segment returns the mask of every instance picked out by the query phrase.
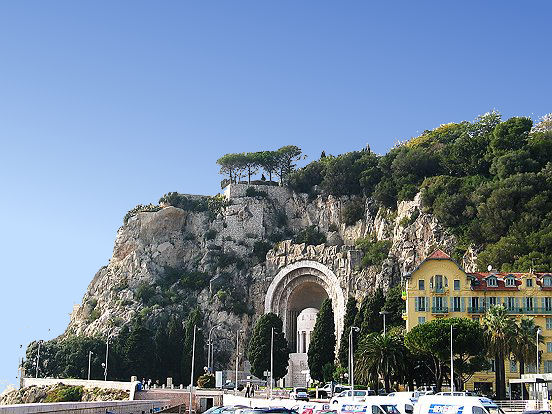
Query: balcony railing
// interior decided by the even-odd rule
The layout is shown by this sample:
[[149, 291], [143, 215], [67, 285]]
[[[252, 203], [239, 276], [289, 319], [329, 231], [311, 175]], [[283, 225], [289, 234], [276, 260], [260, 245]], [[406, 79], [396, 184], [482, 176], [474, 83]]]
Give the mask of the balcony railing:
[[448, 313], [448, 307], [432, 307], [432, 313], [437, 314], [444, 314]]
[[[532, 314], [530, 315], [541, 314], [552, 315], [552, 308], [535, 307], [529, 308], [524, 307], [522, 308], [510, 308], [506, 306], [507, 311], [512, 314]], [[485, 307], [468, 307], [468, 313], [475, 314], [483, 314], [489, 309]]]

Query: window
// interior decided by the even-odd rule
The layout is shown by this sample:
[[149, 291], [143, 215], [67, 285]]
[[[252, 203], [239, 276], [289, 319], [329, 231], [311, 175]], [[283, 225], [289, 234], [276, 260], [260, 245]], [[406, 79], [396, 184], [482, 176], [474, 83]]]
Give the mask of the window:
[[471, 297], [471, 306], [473, 310], [477, 310], [479, 307], [479, 298], [477, 297]]
[[533, 299], [532, 297], [528, 297], [526, 298], [525, 299], [525, 307], [527, 311], [533, 311]]
[[552, 361], [549, 360], [545, 360], [544, 363], [544, 373], [552, 373]]
[[551, 311], [552, 309], [552, 298], [550, 297], [546, 297], [544, 298], [544, 302], [545, 310], [547, 311]]
[[525, 373], [536, 373], [536, 364], [534, 363], [526, 363], [525, 369]]
[[497, 297], [489, 297], [489, 302], [490, 306], [496, 306], [498, 304], [497, 301]]
[[460, 280], [454, 280], [454, 289], [455, 291], [459, 291], [460, 289]]
[[437, 310], [443, 309], [443, 298], [439, 296], [440, 297], [435, 297], [435, 306]]
[[552, 277], [549, 275], [547, 275], [543, 277], [543, 286], [546, 287], [552, 287]]
[[547, 349], [547, 353], [552, 353], [552, 342], [548, 342], [546, 343]]
[[425, 323], [426, 319], [425, 317], [418, 317], [418, 324], [422, 324]]
[[513, 297], [508, 297], [507, 300], [507, 306], [506, 306], [508, 310], [514, 310], [515, 306], [515, 298]]
[[417, 311], [425, 312], [427, 310], [426, 308], [426, 304], [425, 297], [418, 297], [416, 298], [417, 304]]
[[514, 287], [516, 286], [515, 282], [515, 278], [512, 276], [507, 276], [505, 279], [505, 286], [510, 287]]
[[529, 287], [533, 287], [533, 280], [532, 278], [528, 278], [527, 280], [526, 278], [526, 286]]
[[510, 372], [512, 373], [516, 373], [517, 371], [517, 364], [515, 360], [510, 360]]
[[425, 280], [421, 279], [418, 282], [418, 289], [421, 290], [425, 290]]
[[546, 320], [546, 329], [548, 330], [552, 330], [552, 318], [547, 317]]
[[493, 359], [491, 359], [491, 372], [495, 372], [495, 360]]
[[372, 414], [380, 414], [381, 410], [380, 409], [377, 405], [372, 405]]
[[435, 289], [438, 290], [443, 290], [443, 276], [441, 275], [436, 275], [435, 278]]
[[485, 414], [485, 412], [483, 408], [475, 406], [473, 406], [472, 409], [472, 414]]
[[498, 286], [496, 277], [492, 276], [487, 278], [487, 286], [492, 287], [496, 287]]
[[459, 297], [453, 297], [453, 311], [456, 312], [460, 312], [461, 310], [461, 298]]

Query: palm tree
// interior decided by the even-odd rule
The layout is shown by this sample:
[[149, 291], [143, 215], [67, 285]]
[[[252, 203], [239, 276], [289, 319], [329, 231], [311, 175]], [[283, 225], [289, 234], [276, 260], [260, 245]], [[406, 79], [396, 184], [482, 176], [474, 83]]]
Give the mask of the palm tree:
[[355, 375], [359, 382], [366, 384], [371, 383], [377, 386], [379, 378], [383, 379], [384, 385], [386, 392], [390, 392], [391, 386], [391, 380], [398, 377], [403, 371], [402, 366], [404, 359], [404, 346], [399, 335], [391, 333], [385, 335], [377, 333], [373, 333], [366, 336], [359, 345], [355, 362]]
[[[537, 353], [536, 344], [537, 344], [536, 339], [537, 331], [539, 328], [535, 323], [534, 318], [522, 318], [516, 328], [516, 335], [512, 353], [516, 361], [518, 361], [520, 365], [519, 372], [521, 377], [525, 372], [525, 364], [531, 364], [536, 363], [536, 351]], [[544, 342], [542, 335], [539, 339], [540, 343]], [[525, 396], [527, 393], [522, 391]]]
[[486, 313], [482, 321], [489, 354], [494, 357], [495, 365], [495, 373], [496, 391], [497, 399], [504, 400], [506, 396], [505, 383], [505, 370], [504, 363], [507, 356], [509, 356], [513, 348], [512, 344], [516, 334], [516, 325], [514, 320], [508, 313], [504, 306], [498, 305], [490, 308]]

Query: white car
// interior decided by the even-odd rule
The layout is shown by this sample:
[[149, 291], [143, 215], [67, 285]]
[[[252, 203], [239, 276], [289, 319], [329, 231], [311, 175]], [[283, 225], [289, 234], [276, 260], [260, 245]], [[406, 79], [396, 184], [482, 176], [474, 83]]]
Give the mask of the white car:
[[295, 387], [297, 388], [293, 388], [293, 390], [290, 394], [290, 399], [298, 400], [309, 401], [309, 397], [307, 388], [301, 387]]
[[345, 402], [355, 401], [359, 401], [364, 398], [368, 396], [375, 395], [375, 392], [371, 390], [346, 390], [335, 396], [331, 400], [331, 405], [337, 405], [341, 404]]
[[440, 413], [455, 414], [505, 414], [492, 400], [483, 397], [467, 396], [427, 395], [429, 396], [421, 396], [414, 408], [414, 414]]

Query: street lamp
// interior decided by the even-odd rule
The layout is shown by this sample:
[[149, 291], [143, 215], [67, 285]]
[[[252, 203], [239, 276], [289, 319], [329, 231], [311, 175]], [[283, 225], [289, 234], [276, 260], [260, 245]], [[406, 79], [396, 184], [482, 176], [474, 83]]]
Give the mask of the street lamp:
[[384, 337], [386, 334], [386, 315], [387, 315], [391, 312], [387, 311], [380, 311], [379, 314], [382, 315], [383, 315], [383, 331]]
[[90, 381], [91, 362], [91, 358], [93, 353], [92, 351], [89, 351], [88, 366], [88, 381]]
[[536, 372], [538, 375], [540, 370], [539, 367], [539, 336], [542, 332], [541, 328], [539, 327], [536, 332]]
[[208, 338], [208, 358], [207, 365], [208, 373], [214, 373], [214, 349], [212, 335], [214, 329], [220, 326], [220, 324], [218, 325], [214, 325], [214, 326], [210, 328]]
[[235, 387], [234, 392], [235, 390], [235, 395], [237, 395], [238, 389], [238, 375], [239, 355], [239, 334], [245, 332], [242, 330], [237, 330], [236, 335], [236, 357], [235, 376]]
[[190, 406], [189, 410], [190, 414], [192, 413], [193, 393], [194, 371], [195, 353], [196, 335], [196, 331], [201, 329], [194, 324], [193, 329], [193, 338], [192, 349], [191, 366], [191, 370], [190, 391]]
[[101, 363], [104, 368], [104, 381], [107, 381], [108, 365], [109, 346], [109, 342], [111, 335], [111, 333], [109, 333], [107, 337], [106, 346], [106, 352], [105, 363]]
[[38, 343], [37, 357], [36, 362], [36, 369], [35, 378], [38, 378], [39, 367], [40, 351], [41, 345], [44, 341], [43, 340], [39, 340]]
[[354, 358], [353, 335], [353, 331], [358, 332], [361, 330], [357, 327], [353, 326], [350, 327], [349, 338], [349, 377], [353, 400], [354, 400], [354, 362], [353, 358]]
[[270, 369], [270, 386], [269, 390], [270, 390], [269, 398], [272, 398], [273, 384], [273, 372], [274, 366], [273, 368], [274, 356], [274, 327], [272, 327], [271, 330], [271, 348]]

